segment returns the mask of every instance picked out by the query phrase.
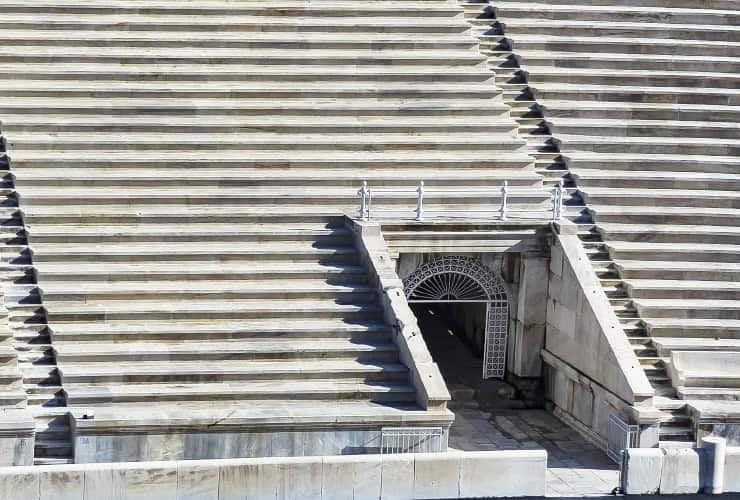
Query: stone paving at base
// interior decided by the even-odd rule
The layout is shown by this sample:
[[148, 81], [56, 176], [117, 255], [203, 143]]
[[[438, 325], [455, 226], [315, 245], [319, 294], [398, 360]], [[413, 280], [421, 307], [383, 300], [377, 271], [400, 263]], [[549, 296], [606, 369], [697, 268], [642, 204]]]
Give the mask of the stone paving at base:
[[464, 451], [506, 449], [546, 449], [548, 454], [547, 496], [558, 497], [608, 496], [618, 484], [618, 468], [605, 454], [572, 429], [545, 410], [496, 410], [492, 412], [483, 411], [476, 408], [455, 409], [456, 419], [450, 433], [450, 447]]

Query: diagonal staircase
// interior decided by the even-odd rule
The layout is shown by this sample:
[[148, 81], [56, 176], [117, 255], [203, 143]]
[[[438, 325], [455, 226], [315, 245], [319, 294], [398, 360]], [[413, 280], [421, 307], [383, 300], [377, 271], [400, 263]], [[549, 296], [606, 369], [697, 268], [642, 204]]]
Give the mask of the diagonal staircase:
[[[542, 180], [471, 31], [462, 7], [437, 0], [349, 2], [332, 1], [230, 2], [219, 0], [143, 1], [0, 0], [0, 114], [26, 229], [14, 211], [19, 231], [29, 238], [12, 261], [16, 305], [11, 309], [17, 350], [28, 344], [41, 354], [23, 370], [26, 393], [42, 401], [38, 416], [48, 450], [37, 449], [38, 462], [70, 459], [66, 411], [97, 409], [96, 415], [190, 414], [225, 408], [326, 419], [335, 416], [359, 422], [449, 424], [452, 416], [443, 408], [421, 409], [352, 239], [342, 215], [356, 208], [356, 189], [364, 179], [374, 186], [413, 187], [423, 178], [428, 186], [455, 187], [542, 186]], [[488, 206], [492, 200], [464, 198], [450, 191], [426, 198], [428, 208]], [[527, 203], [545, 207], [550, 201], [545, 197]], [[399, 197], [388, 202], [402, 207], [409, 201]]]
[[500, 2], [464, 4], [470, 20], [475, 27], [499, 78], [505, 78], [499, 70], [507, 67], [511, 92], [506, 96], [528, 140], [541, 172], [549, 178], [563, 176], [573, 195], [568, 205], [572, 220], [580, 224], [581, 236], [595, 269], [656, 392], [656, 405], [664, 410], [660, 441], [665, 445], [689, 445], [694, 439], [686, 409], [687, 400], [737, 400], [738, 394], [733, 381], [714, 387], [673, 386], [666, 370], [673, 350], [738, 350], [737, 226], [738, 154], [740, 150], [740, 102], [737, 83], [740, 54], [739, 12], [734, 1], [711, 0], [698, 7], [695, 2], [632, 1], [628, 2], [555, 0], [546, 2]]

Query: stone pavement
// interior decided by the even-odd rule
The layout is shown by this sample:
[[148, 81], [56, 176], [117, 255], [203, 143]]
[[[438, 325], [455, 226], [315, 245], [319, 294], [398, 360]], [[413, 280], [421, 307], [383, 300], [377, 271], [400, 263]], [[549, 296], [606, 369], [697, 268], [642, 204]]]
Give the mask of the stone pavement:
[[[493, 385], [481, 381], [481, 361], [462, 340], [463, 336], [442, 310], [423, 304], [414, 304], [413, 309], [433, 358], [437, 361], [453, 398], [450, 407], [455, 414], [455, 421], [450, 432], [450, 447], [464, 451], [510, 449], [546, 449], [548, 453], [548, 495], [560, 497], [607, 496], [618, 484], [618, 467], [605, 454], [547, 411], [539, 409], [509, 409], [522, 402], [511, 399], [511, 392], [490, 391], [494, 387], [500, 390], [508, 384]], [[499, 408], [489, 411], [480, 410], [478, 400]]]
[[455, 409], [456, 419], [450, 433], [450, 447], [458, 450], [533, 449], [545, 448], [548, 453], [547, 495], [557, 497], [607, 496], [618, 484], [618, 468], [604, 453], [545, 410], [496, 410], [492, 413], [474, 408]]

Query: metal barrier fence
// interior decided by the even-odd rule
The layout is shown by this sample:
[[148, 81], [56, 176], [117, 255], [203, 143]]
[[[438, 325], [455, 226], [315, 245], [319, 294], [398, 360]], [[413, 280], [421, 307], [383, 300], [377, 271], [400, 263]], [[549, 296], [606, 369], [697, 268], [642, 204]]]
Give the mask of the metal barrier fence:
[[[483, 189], [432, 189], [426, 188], [423, 179], [416, 188], [369, 188], [367, 181], [363, 181], [360, 189], [357, 193], [360, 199], [358, 214], [359, 219], [367, 221], [371, 219], [373, 199], [384, 197], [404, 197], [416, 200], [415, 208], [408, 208], [409, 212], [413, 212], [415, 221], [423, 221], [425, 216], [425, 196], [434, 195], [451, 195], [488, 197], [494, 200], [496, 195], [501, 197], [498, 208], [493, 216], [494, 219], [505, 221], [511, 212], [510, 199], [516, 197], [549, 196], [552, 204], [548, 212], [552, 221], [561, 220], [563, 213], [565, 191], [562, 179], [553, 189], [532, 187], [510, 187], [505, 180], [499, 190]], [[481, 214], [477, 211], [469, 210], [466, 214], [471, 215]]]
[[639, 425], [629, 425], [617, 415], [612, 412], [609, 417], [607, 428], [607, 455], [615, 462], [621, 465], [623, 452], [628, 448], [632, 448], [639, 447]]
[[414, 453], [420, 453], [441, 452], [446, 450], [446, 433], [445, 429], [438, 427], [386, 427], [381, 429], [381, 443], [380, 450], [381, 454]]

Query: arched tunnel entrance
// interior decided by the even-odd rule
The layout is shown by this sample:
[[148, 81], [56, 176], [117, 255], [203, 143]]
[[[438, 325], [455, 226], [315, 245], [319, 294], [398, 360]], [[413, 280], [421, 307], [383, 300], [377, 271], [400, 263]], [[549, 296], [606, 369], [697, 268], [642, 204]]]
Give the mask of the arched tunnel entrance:
[[[505, 383], [485, 380], [504, 378], [506, 369], [508, 322], [508, 299], [502, 280], [479, 260], [464, 256], [441, 256], [421, 265], [404, 280], [405, 293], [418, 321], [423, 335], [433, 357], [439, 366], [455, 402], [462, 399], [495, 398], [502, 395], [506, 400], [514, 396], [514, 390]], [[497, 395], [502, 389], [506, 394]]]

